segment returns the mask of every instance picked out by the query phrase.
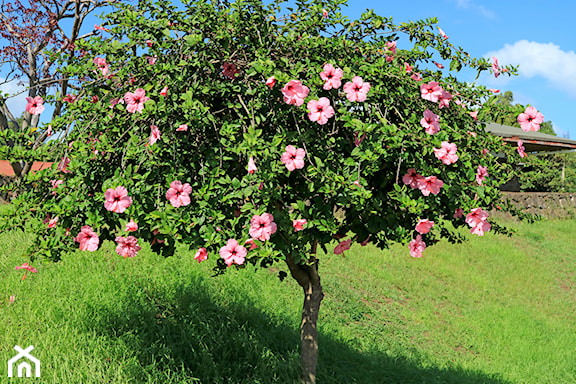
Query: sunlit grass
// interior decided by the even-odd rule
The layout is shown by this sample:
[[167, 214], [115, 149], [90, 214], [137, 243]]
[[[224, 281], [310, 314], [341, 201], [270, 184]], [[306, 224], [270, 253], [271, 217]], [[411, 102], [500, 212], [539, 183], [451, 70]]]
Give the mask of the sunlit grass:
[[[574, 254], [576, 221], [547, 221], [534, 224], [512, 223], [519, 235], [509, 238], [489, 233], [485, 237], [468, 236], [470, 241], [456, 245], [441, 242], [426, 250], [422, 259], [411, 259], [406, 247], [394, 246], [389, 252], [355, 245], [343, 256], [323, 255], [320, 268], [325, 294], [319, 321], [320, 344], [319, 383], [576, 383], [576, 258]], [[183, 250], [167, 260], [150, 252], [146, 244], [136, 258], [126, 260], [117, 255], [109, 242], [96, 252], [76, 252], [65, 256], [60, 263], [34, 263], [39, 272], [21, 282], [22, 272], [13, 269], [27, 260], [23, 254], [30, 237], [18, 231], [0, 235], [0, 360], [5, 362], [15, 354], [14, 345], [35, 345], [34, 355], [42, 361], [42, 377], [34, 383], [293, 383], [298, 379], [301, 290], [289, 277], [280, 283], [276, 269], [232, 268], [223, 276], [211, 278], [214, 259], [198, 265], [191, 252]], [[1, 382], [7, 381], [6, 363], [0, 364]], [[7, 302], [15, 294], [15, 303]]]

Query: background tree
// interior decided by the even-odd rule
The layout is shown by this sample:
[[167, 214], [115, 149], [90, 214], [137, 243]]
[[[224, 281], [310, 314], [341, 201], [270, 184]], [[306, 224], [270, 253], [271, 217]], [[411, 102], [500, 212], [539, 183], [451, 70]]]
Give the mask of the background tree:
[[[71, 87], [68, 77], [72, 74], [61, 71], [63, 65], [75, 55], [82, 54], [75, 49], [76, 41], [94, 34], [90, 33], [80, 36], [80, 29], [86, 17], [97, 8], [112, 2], [113, 0], [17, 0], [13, 1], [2, 1], [0, 5], [0, 34], [3, 44], [0, 48], [0, 61], [3, 74], [3, 84], [17, 82], [25, 86], [28, 97], [33, 99], [38, 96], [44, 100], [52, 102], [54, 107], [52, 118], [59, 116], [62, 110], [65, 96]], [[24, 112], [21, 119], [15, 117], [6, 104], [6, 100], [14, 96], [0, 93], [0, 157], [9, 160], [18, 181], [29, 172], [33, 160], [43, 159], [46, 155], [41, 146], [52, 133], [46, 129], [39, 129], [40, 114], [33, 114], [28, 111]]]
[[[518, 176], [521, 190], [528, 192], [576, 192], [576, 158], [574, 153], [565, 153], [551, 154], [541, 153], [539, 154], [531, 154], [527, 157], [517, 161]], [[481, 118], [485, 121], [492, 121], [504, 125], [516, 127], [520, 130], [520, 125], [517, 121], [517, 116], [525, 110], [526, 106], [519, 104], [513, 104], [514, 99], [512, 91], [507, 91], [502, 94], [492, 96], [486, 103]], [[555, 136], [557, 135], [553, 128], [552, 122], [548, 120], [541, 123], [539, 132]]]
[[66, 56], [64, 73], [72, 73], [83, 82], [75, 102], [50, 122], [55, 130], [68, 133], [60, 145], [60, 166], [27, 177], [33, 188], [13, 203], [18, 215], [4, 222], [27, 226], [37, 235], [29, 255], [57, 260], [62, 252], [77, 249], [95, 251], [104, 240], [116, 241], [118, 255], [132, 258], [145, 243], [166, 256], [173, 254], [179, 242], [197, 250], [198, 261], [211, 260], [217, 273], [249, 265], [264, 267], [283, 262], [304, 292], [301, 332], [303, 382], [314, 383], [318, 353], [317, 320], [323, 294], [319, 271], [320, 247], [326, 255], [341, 254], [353, 244], [372, 242], [383, 249], [393, 242], [410, 243], [406, 253], [419, 258], [427, 245], [444, 238], [461, 241], [457, 228], [466, 227], [476, 234], [503, 229], [488, 220], [486, 209], [500, 201], [498, 186], [507, 179], [510, 169], [490, 154], [503, 150], [501, 139], [485, 133], [473, 116], [489, 92], [430, 69], [433, 60], [449, 62], [454, 72], [466, 65], [481, 72], [492, 67], [485, 59], [475, 59], [434, 32], [435, 19], [395, 25], [392, 20], [368, 11], [352, 23], [338, 12], [344, 1], [300, 1], [282, 17], [278, 1], [265, 7], [259, 0], [219, 1], [187, 1], [179, 8], [164, 0], [142, 0], [136, 6], [120, 3], [108, 17], [109, 35], [77, 41], [77, 48], [87, 54]]

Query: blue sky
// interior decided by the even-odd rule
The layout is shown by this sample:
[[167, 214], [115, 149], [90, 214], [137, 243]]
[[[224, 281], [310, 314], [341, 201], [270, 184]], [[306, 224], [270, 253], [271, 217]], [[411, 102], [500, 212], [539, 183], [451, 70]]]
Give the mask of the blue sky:
[[[551, 120], [558, 135], [576, 139], [576, 120], [571, 116], [576, 107], [576, 31], [572, 26], [576, 8], [576, 3], [568, 0], [547, 2], [530, 0], [517, 1], [469, 0], [438, 0], [382, 1], [375, 0], [357, 1], [351, 0], [343, 12], [350, 18], [357, 18], [365, 9], [373, 9], [377, 14], [393, 18], [395, 23], [434, 17], [438, 19], [439, 25], [448, 36], [452, 44], [461, 46], [473, 56], [490, 58], [496, 55], [501, 65], [510, 64], [519, 65], [519, 75], [515, 77], [501, 76], [497, 78], [488, 74], [482, 75], [476, 82], [503, 91], [509, 90], [514, 93], [515, 102], [534, 106], [544, 114], [545, 120]], [[473, 81], [476, 74], [457, 75], [462, 81]]]
[[[437, 18], [440, 26], [447, 34], [452, 44], [461, 46], [473, 56], [490, 58], [496, 55], [501, 65], [508, 64], [520, 65], [518, 77], [501, 76], [497, 78], [488, 74], [482, 75], [476, 82], [503, 91], [509, 90], [514, 93], [515, 102], [532, 105], [544, 114], [545, 120], [551, 120], [558, 135], [576, 139], [576, 123], [572, 115], [576, 105], [576, 31], [571, 27], [576, 10], [576, 3], [568, 0], [549, 2], [526, 0], [522, 1], [470, 0], [413, 0], [409, 1], [349, 0], [349, 5], [342, 10], [351, 19], [357, 19], [365, 9], [373, 9], [378, 14], [393, 18], [396, 23], [433, 17]], [[474, 81], [475, 73], [463, 73], [457, 75], [462, 81]], [[17, 116], [23, 109], [23, 98], [17, 98], [10, 103], [17, 106]], [[87, 20], [85, 26], [89, 31], [98, 20], [94, 18]], [[15, 85], [2, 87], [5, 91], [14, 92]]]

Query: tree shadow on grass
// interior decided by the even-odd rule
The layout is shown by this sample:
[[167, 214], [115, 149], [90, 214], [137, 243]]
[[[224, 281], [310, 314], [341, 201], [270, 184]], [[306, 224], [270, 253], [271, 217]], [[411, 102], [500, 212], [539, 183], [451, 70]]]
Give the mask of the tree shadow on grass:
[[[299, 324], [288, 324], [286, 320], [273, 318], [259, 310], [247, 300], [242, 303], [218, 304], [205, 290], [205, 285], [188, 281], [186, 284], [156, 285], [151, 289], [150, 284], [134, 287], [135, 291], [144, 290], [144, 295], [123, 298], [114, 306], [92, 306], [93, 316], [85, 320], [86, 330], [108, 339], [110, 343], [121, 343], [126, 351], [131, 351], [135, 364], [125, 366], [124, 373], [126, 382], [181, 383], [299, 383]], [[320, 335], [320, 356], [318, 370], [318, 383], [418, 383], [507, 384], [504, 380], [479, 372], [457, 369], [422, 368], [407, 359], [392, 359], [380, 353], [363, 354], [336, 340], [327, 335]]]

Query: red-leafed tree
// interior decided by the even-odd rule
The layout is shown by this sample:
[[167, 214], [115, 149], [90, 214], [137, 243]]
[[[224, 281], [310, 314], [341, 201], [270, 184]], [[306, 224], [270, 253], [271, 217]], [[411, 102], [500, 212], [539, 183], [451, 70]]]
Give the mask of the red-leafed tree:
[[[87, 16], [97, 8], [109, 4], [115, 0], [15, 0], [1, 2], [0, 7], [0, 68], [2, 72], [2, 84], [15, 82], [25, 87], [24, 91], [30, 99], [39, 96], [52, 102], [54, 107], [52, 118], [60, 115], [63, 105], [63, 100], [71, 85], [68, 74], [62, 72], [61, 68], [65, 63], [61, 61], [64, 56], [70, 58], [81, 53], [75, 50], [75, 42], [95, 33], [91, 32], [80, 36], [81, 28]], [[33, 115], [26, 110], [19, 119], [8, 107], [5, 100], [18, 95], [9, 95], [0, 92], [0, 157], [9, 160], [18, 181], [29, 172], [33, 160], [46, 156], [39, 150], [51, 133], [49, 129], [38, 130], [40, 114]]]

